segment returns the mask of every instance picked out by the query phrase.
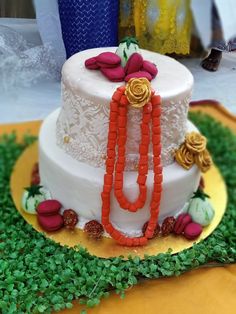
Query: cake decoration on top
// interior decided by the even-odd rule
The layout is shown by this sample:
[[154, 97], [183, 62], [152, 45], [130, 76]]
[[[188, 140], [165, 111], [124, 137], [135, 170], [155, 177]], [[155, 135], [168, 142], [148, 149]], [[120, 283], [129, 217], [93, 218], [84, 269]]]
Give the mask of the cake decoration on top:
[[[127, 38], [121, 42], [116, 52], [117, 53], [109, 52], [105, 52], [101, 53], [97, 56], [89, 58], [85, 62], [85, 67], [90, 70], [100, 70], [103, 75], [109, 80], [115, 82], [119, 82], [124, 81], [128, 82], [132, 78], [140, 78], [142, 77], [147, 79], [150, 81], [155, 78], [158, 72], [156, 65], [148, 60], [144, 60], [138, 47], [137, 41], [133, 38]], [[122, 53], [118, 53], [120, 50], [124, 52], [122, 57]], [[125, 56], [125, 62], [124, 59], [124, 54]]]
[[119, 45], [116, 51], [116, 53], [121, 59], [121, 63], [123, 67], [125, 66], [127, 62], [131, 55], [135, 53], [139, 53], [140, 55], [140, 50], [138, 40], [134, 37], [127, 37], [129, 36], [125, 37], [121, 40]]
[[150, 113], [152, 109], [151, 104], [148, 104], [149, 102], [151, 98], [152, 91], [151, 90], [151, 85], [149, 81], [147, 79], [143, 78], [138, 79], [132, 78], [134, 79], [130, 79], [126, 86], [125, 93], [129, 102], [132, 107], [137, 108], [142, 108], [146, 103], [148, 106]]

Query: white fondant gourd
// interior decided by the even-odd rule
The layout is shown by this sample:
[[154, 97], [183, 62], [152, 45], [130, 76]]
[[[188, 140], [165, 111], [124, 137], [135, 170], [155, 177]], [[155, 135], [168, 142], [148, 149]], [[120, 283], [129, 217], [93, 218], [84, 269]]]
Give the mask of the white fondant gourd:
[[205, 226], [209, 225], [213, 219], [215, 214], [215, 212], [211, 204], [207, 198], [205, 198], [195, 197], [191, 199], [187, 211], [192, 218], [193, 221], [200, 224], [200, 225]]
[[45, 200], [50, 199], [51, 199], [51, 195], [49, 191], [45, 188], [44, 187], [40, 187], [39, 189], [39, 193], [33, 196], [30, 196], [30, 194], [28, 190], [24, 190], [23, 196], [22, 197], [22, 201], [21, 206], [22, 204], [22, 209], [26, 212], [30, 214], [36, 214], [36, 209], [39, 203], [40, 203]]

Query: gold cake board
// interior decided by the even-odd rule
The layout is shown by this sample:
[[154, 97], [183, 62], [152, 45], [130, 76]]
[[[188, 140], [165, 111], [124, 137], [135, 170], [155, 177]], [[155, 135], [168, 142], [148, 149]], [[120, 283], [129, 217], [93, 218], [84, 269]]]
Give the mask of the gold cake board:
[[213, 220], [209, 226], [204, 228], [202, 233], [199, 238], [193, 241], [188, 240], [181, 236], [176, 236], [172, 235], [165, 237], [157, 237], [154, 239], [148, 241], [148, 244], [142, 247], [137, 247], [131, 248], [119, 245], [111, 238], [104, 237], [100, 240], [95, 240], [88, 237], [85, 232], [77, 228], [73, 231], [64, 228], [56, 232], [44, 232], [43, 230], [38, 223], [36, 215], [26, 213], [21, 207], [21, 200], [24, 188], [30, 185], [30, 179], [33, 166], [38, 160], [38, 143], [36, 142], [24, 151], [16, 163], [11, 178], [11, 190], [13, 199], [16, 207], [25, 220], [32, 225], [34, 229], [45, 234], [45, 236], [63, 245], [71, 247], [79, 245], [87, 249], [90, 254], [105, 258], [123, 256], [127, 259], [129, 255], [136, 256], [143, 258], [145, 254], [150, 255], [156, 255], [159, 253], [166, 253], [170, 248], [174, 254], [188, 248], [204, 239], [211, 234], [220, 222], [226, 208], [227, 200], [227, 193], [225, 184], [218, 169], [214, 166], [204, 175], [204, 179], [206, 187], [205, 191], [211, 198], [210, 200], [215, 210], [215, 215]]
[[[159, 312], [163, 314], [175, 313], [192, 314], [206, 313], [210, 314], [235, 313], [236, 303], [235, 293], [236, 275], [236, 265], [232, 265], [221, 268], [200, 269], [186, 273], [178, 277], [167, 278], [145, 281], [126, 292], [126, 296], [124, 300], [117, 297], [115, 293], [111, 293], [111, 297], [102, 300], [100, 305], [92, 309], [87, 310], [87, 314], [116, 314], [120, 313], [127, 314], [133, 313], [138, 314], [148, 313], [153, 314]], [[232, 115], [222, 106], [215, 102], [209, 101], [198, 102], [191, 110], [205, 112], [220, 121], [225, 125], [229, 127], [236, 133], [236, 117]], [[42, 121], [33, 121], [24, 123], [0, 125], [0, 134], [10, 133], [15, 129], [19, 142], [24, 134], [28, 132], [32, 135], [37, 135]], [[60, 313], [72, 314], [79, 313], [83, 307], [75, 300], [73, 309], [61, 311]]]

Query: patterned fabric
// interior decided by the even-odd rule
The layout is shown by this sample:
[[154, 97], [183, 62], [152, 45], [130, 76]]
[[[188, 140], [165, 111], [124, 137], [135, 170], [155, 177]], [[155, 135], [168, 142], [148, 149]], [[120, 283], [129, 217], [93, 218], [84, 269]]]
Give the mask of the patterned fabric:
[[60, 17], [61, 21], [63, 38], [67, 53], [68, 58], [75, 53], [86, 49], [99, 47], [114, 46], [118, 45], [118, 24], [119, 2], [118, 0], [101, 0], [103, 1], [95, 0], [58, 0]]
[[141, 48], [146, 49], [164, 54], [169, 53], [188, 54], [190, 49], [191, 24], [192, 20], [191, 18], [190, 1], [188, 0], [120, 0], [120, 33], [122, 36], [127, 35], [131, 35], [136, 36], [139, 41]]
[[[77, 160], [96, 167], [100, 167], [104, 168], [107, 145], [107, 133], [109, 122], [109, 103], [100, 103], [75, 93], [62, 83], [62, 93], [63, 105], [57, 123], [57, 144], [70, 155]], [[162, 115], [161, 119], [162, 137], [162, 165], [166, 166], [170, 164], [174, 161], [173, 153], [184, 140], [187, 128], [187, 116], [190, 97], [190, 93], [185, 96], [181, 95], [173, 99], [163, 100], [162, 105]], [[135, 170], [137, 166], [139, 158], [138, 152], [140, 141], [140, 129], [141, 111], [133, 108], [128, 112], [128, 132], [126, 150], [126, 170]], [[152, 160], [152, 146], [150, 146], [149, 163], [149, 169], [153, 169]]]

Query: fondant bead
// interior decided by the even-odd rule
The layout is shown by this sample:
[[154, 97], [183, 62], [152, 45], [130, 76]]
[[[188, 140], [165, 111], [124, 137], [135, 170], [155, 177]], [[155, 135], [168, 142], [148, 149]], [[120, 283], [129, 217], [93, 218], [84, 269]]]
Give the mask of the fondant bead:
[[118, 181], [122, 181], [123, 179], [123, 174], [121, 173], [116, 173], [115, 176], [115, 180]]
[[141, 144], [139, 148], [139, 152], [141, 155], [145, 155], [148, 154], [148, 147], [145, 145]]
[[125, 107], [129, 105], [129, 102], [126, 96], [124, 95], [123, 94], [120, 100], [120, 104], [121, 106], [125, 106]]
[[120, 58], [117, 54], [110, 52], [102, 52], [104, 53], [100, 53], [96, 58], [96, 61], [104, 65], [104, 66], [108, 65], [114, 65], [116, 66], [120, 64], [121, 63], [121, 59]]
[[[160, 153], [156, 155], [158, 156], [154, 156], [153, 159], [154, 165], [160, 165], [161, 158], [160, 155], [161, 151], [160, 152]], [[157, 145], [156, 146], [155, 150], [159, 150], [158, 149], [160, 150], [160, 149], [159, 145], [157, 149]]]
[[139, 166], [139, 173], [142, 175], [146, 175], [148, 172], [148, 165], [141, 165], [143, 166]]
[[[154, 158], [157, 157], [159, 157], [161, 152], [161, 146], [159, 145], [154, 144], [153, 146], [153, 150]], [[155, 160], [154, 161], [155, 163]]]
[[162, 187], [159, 185], [154, 185], [154, 190], [153, 188], [154, 192], [156, 192], [161, 193], [162, 191]]
[[52, 200], [46, 200], [39, 203], [36, 210], [39, 215], [48, 216], [58, 214], [62, 206], [60, 202], [56, 200], [50, 199]]
[[119, 107], [119, 115], [122, 116], [127, 116], [127, 108], [125, 107]]
[[102, 74], [111, 81], [116, 82], [120, 82], [124, 80], [125, 74], [124, 69], [120, 66], [113, 68], [102, 68], [100, 69]]
[[39, 215], [37, 216], [39, 224], [45, 231], [50, 231], [48, 232], [56, 231], [62, 228], [63, 224], [63, 217], [59, 214], [54, 215], [49, 216]]
[[149, 114], [144, 114], [143, 117], [143, 122], [147, 124], [148, 123], [150, 122], [151, 118], [150, 114], [148, 113]]
[[155, 64], [150, 62], [151, 61], [143, 60], [142, 69], [140, 69], [146, 71], [153, 77], [151, 78], [155, 78], [158, 72], [158, 70]]
[[193, 240], [199, 237], [202, 232], [202, 227], [201, 225], [197, 223], [192, 222], [188, 224], [187, 225], [184, 230], [184, 235], [187, 239], [192, 240]]
[[122, 146], [118, 148], [118, 152], [119, 156], [125, 156], [125, 148], [126, 147]]
[[122, 172], [124, 169], [124, 165], [119, 163], [116, 163], [116, 171], [118, 172]]
[[105, 174], [104, 177], [104, 181], [105, 185], [108, 184], [106, 185], [111, 185], [113, 182], [113, 175], [109, 174]]
[[116, 112], [118, 112], [118, 106], [117, 102], [111, 102], [110, 105], [110, 110]]
[[112, 99], [113, 100], [117, 102], [119, 102], [123, 94], [121, 91], [117, 91], [113, 94]]
[[132, 78], [145, 78], [149, 80], [150, 82], [152, 79], [152, 77], [148, 72], [144, 71], [140, 71], [136, 72], [129, 74], [125, 76], [125, 81], [127, 82]]
[[139, 164], [144, 164], [145, 166], [148, 162], [148, 156], [144, 155], [141, 155], [139, 160]]
[[141, 68], [143, 65], [143, 58], [141, 54], [137, 53], [133, 53], [129, 58], [124, 69], [126, 74], [127, 75], [131, 73], [138, 72]]
[[161, 193], [160, 193], [153, 191], [153, 195], [152, 193], [153, 197], [153, 201], [154, 200], [159, 202], [161, 198]]
[[85, 62], [85, 67], [91, 70], [94, 70], [99, 69], [99, 65], [97, 63], [96, 57], [94, 57], [87, 59]]
[[159, 117], [161, 114], [161, 109], [159, 105], [158, 107], [154, 108], [152, 112], [153, 112], [153, 117]]
[[137, 179], [137, 183], [143, 185], [146, 183], [146, 179], [147, 179], [146, 175], [139, 175]]
[[153, 124], [154, 127], [159, 126], [160, 126], [160, 119], [158, 117], [154, 117], [152, 120]]
[[123, 116], [119, 116], [118, 119], [118, 126], [121, 127], [125, 127], [127, 123], [127, 118]]
[[152, 104], [155, 105], [160, 105], [161, 101], [161, 99], [160, 95], [153, 95], [151, 99]]
[[110, 122], [115, 122], [117, 118], [117, 113], [112, 111], [110, 113]]
[[103, 189], [104, 192], [107, 193], [108, 193], [112, 190], [112, 186], [110, 185], [104, 184]]
[[117, 135], [115, 132], [110, 132], [108, 136], [108, 139], [116, 139]]
[[115, 154], [116, 155], [114, 150], [108, 149], [107, 154], [108, 157], [111, 158], [115, 158]]
[[152, 141], [154, 145], [156, 145], [160, 144], [161, 138], [160, 140], [160, 136], [153, 136]]
[[154, 127], [153, 125], [153, 133], [156, 134], [160, 135], [161, 133], [161, 127], [160, 126], [156, 126]]
[[177, 217], [174, 228], [174, 233], [178, 235], [180, 235], [184, 230], [187, 225], [191, 222], [192, 222], [192, 219], [190, 215], [186, 213], [182, 213], [184, 214], [181, 214]]
[[119, 132], [119, 136], [126, 136], [127, 132], [125, 126], [124, 128], [120, 127], [119, 126], [118, 134]]
[[114, 148], [116, 144], [116, 140], [111, 140], [108, 142], [108, 146], [107, 146], [109, 149], [113, 149]]

